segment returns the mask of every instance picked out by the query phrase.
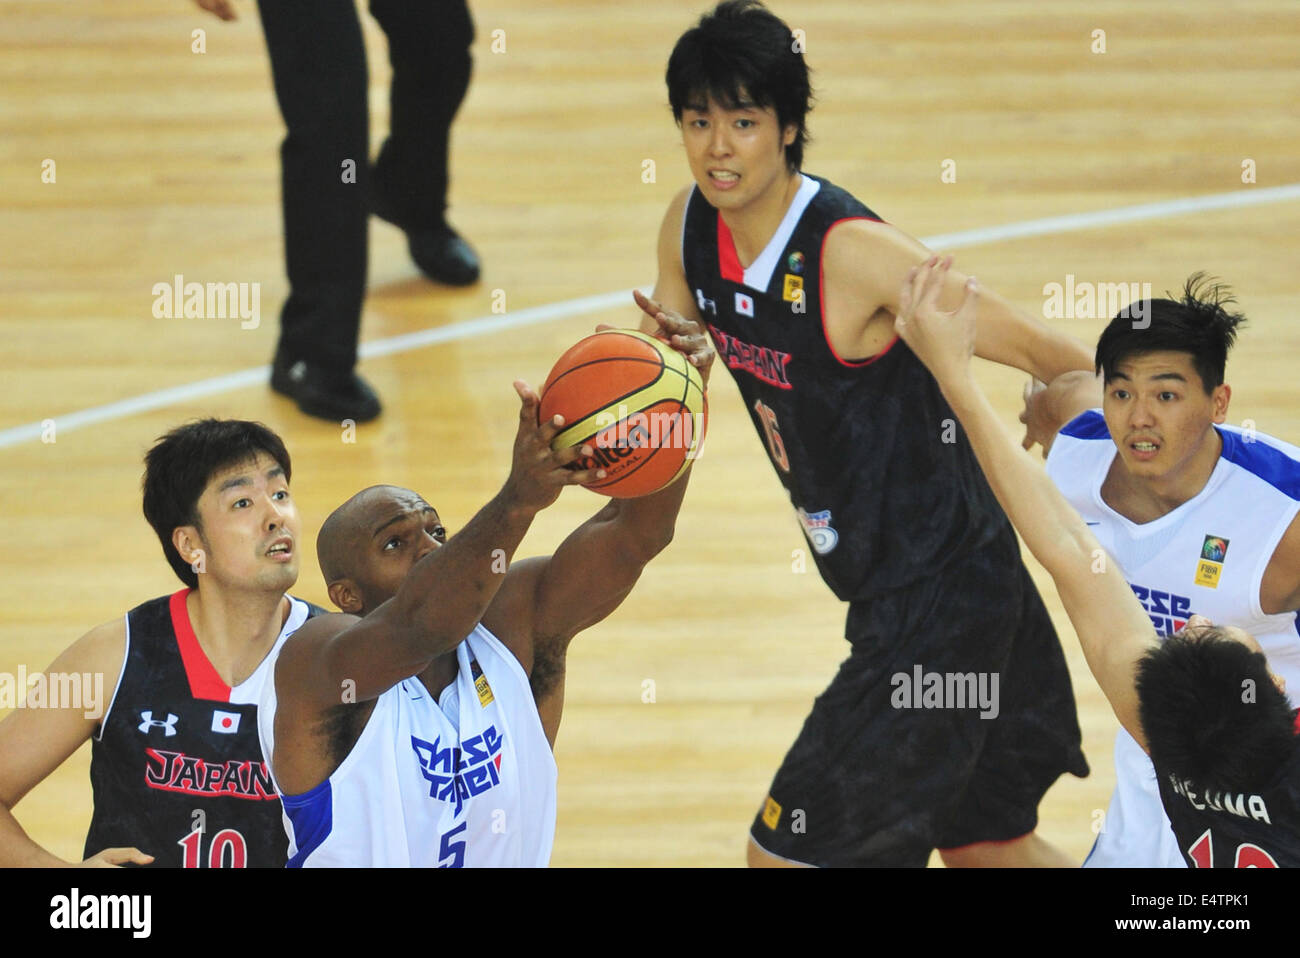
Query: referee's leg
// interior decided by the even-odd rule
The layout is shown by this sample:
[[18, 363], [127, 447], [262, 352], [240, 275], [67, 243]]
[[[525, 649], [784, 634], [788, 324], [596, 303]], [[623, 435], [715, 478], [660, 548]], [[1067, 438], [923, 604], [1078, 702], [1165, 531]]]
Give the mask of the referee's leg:
[[291, 363], [301, 359], [336, 376], [349, 374], [354, 367], [367, 268], [367, 211], [365, 199], [368, 173], [368, 77], [361, 29], [353, 0], [258, 0], [272, 70], [276, 95], [288, 131], [281, 148], [285, 246], [290, 293], [282, 312], [278, 360]]
[[399, 224], [408, 231], [443, 226], [447, 200], [450, 127], [468, 88], [472, 67], [470, 47], [474, 37], [472, 18], [465, 0], [371, 0], [370, 11], [387, 34], [393, 74], [390, 97], [390, 132], [376, 159], [375, 174], [384, 193], [391, 198], [404, 220]]

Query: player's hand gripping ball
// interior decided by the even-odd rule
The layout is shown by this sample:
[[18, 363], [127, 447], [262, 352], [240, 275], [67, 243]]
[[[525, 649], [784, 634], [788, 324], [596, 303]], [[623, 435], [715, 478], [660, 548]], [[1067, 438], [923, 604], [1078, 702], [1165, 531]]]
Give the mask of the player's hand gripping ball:
[[605, 469], [606, 477], [585, 485], [587, 489], [616, 498], [633, 498], [656, 492], [681, 477], [699, 452], [707, 424], [707, 402], [700, 373], [675, 349], [652, 336], [633, 330], [604, 330], [579, 341], [558, 359], [541, 391], [540, 422], [559, 414], [564, 417], [564, 428], [551, 443], [554, 450], [587, 443], [594, 451], [593, 457], [577, 460], [571, 469]]

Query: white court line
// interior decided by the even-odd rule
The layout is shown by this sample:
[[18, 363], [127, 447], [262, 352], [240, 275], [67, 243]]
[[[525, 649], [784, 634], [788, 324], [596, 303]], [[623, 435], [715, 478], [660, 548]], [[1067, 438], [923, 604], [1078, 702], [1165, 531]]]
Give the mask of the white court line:
[[[1300, 183], [1276, 187], [1252, 189], [1050, 217], [921, 238], [921, 242], [938, 252], [1005, 240], [1069, 232], [1191, 213], [1268, 204], [1300, 199]], [[501, 315], [482, 316], [450, 325], [362, 343], [358, 351], [362, 359], [391, 355], [455, 340], [470, 338], [623, 306], [631, 308], [630, 289], [543, 305]], [[135, 396], [128, 399], [52, 417], [60, 434], [83, 427], [247, 387], [266, 384], [270, 374], [269, 364]], [[0, 449], [41, 438], [43, 423], [36, 422], [0, 431]]]

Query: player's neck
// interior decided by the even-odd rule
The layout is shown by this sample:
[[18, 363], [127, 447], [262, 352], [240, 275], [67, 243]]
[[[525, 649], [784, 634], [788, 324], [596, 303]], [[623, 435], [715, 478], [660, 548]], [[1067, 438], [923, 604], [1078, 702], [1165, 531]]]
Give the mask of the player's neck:
[[289, 614], [290, 604], [285, 593], [237, 591], [233, 593], [214, 581], [205, 581], [200, 589], [194, 589], [188, 594], [186, 605], [192, 628], [207, 658], [224, 682], [232, 687], [241, 683], [254, 671], [276, 640]]
[[436, 702], [442, 693], [456, 678], [459, 666], [455, 648], [438, 656], [419, 674], [418, 678]]
[[1184, 466], [1157, 477], [1145, 477], [1131, 474], [1117, 453], [1102, 487], [1102, 497], [1109, 506], [1133, 522], [1144, 523], [1159, 519], [1201, 493], [1213, 473], [1221, 454], [1222, 441], [1217, 431], [1211, 428], [1208, 438]]
[[768, 189], [740, 208], [722, 210], [721, 215], [731, 234], [741, 265], [746, 268], [760, 255], [776, 232], [802, 184], [802, 175], [797, 171], [774, 181]]

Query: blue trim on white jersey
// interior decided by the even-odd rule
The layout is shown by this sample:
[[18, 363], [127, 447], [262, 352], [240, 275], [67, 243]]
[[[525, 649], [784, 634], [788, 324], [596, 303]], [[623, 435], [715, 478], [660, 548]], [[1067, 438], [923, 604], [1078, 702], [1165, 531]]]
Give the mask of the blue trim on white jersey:
[[1103, 416], [1094, 410], [1088, 410], [1076, 417], [1059, 430], [1062, 434], [1078, 439], [1090, 440], [1111, 438]]
[[1240, 434], [1220, 429], [1219, 433], [1223, 440], [1222, 457], [1250, 472], [1293, 500], [1300, 500], [1300, 464], [1284, 452], [1262, 441], [1246, 442]]
[[298, 851], [285, 864], [290, 868], [300, 868], [308, 856], [323, 843], [332, 831], [332, 792], [330, 780], [326, 778], [322, 783], [307, 792], [296, 796], [280, 795], [283, 808], [293, 827], [293, 839]]
[[[1264, 481], [1292, 500], [1300, 501], [1300, 463], [1282, 450], [1263, 440], [1247, 441], [1240, 433], [1215, 426], [1222, 440], [1222, 457]], [[1095, 410], [1087, 410], [1061, 428], [1060, 433], [1075, 439], [1086, 440], [1111, 439], [1103, 415]]]

